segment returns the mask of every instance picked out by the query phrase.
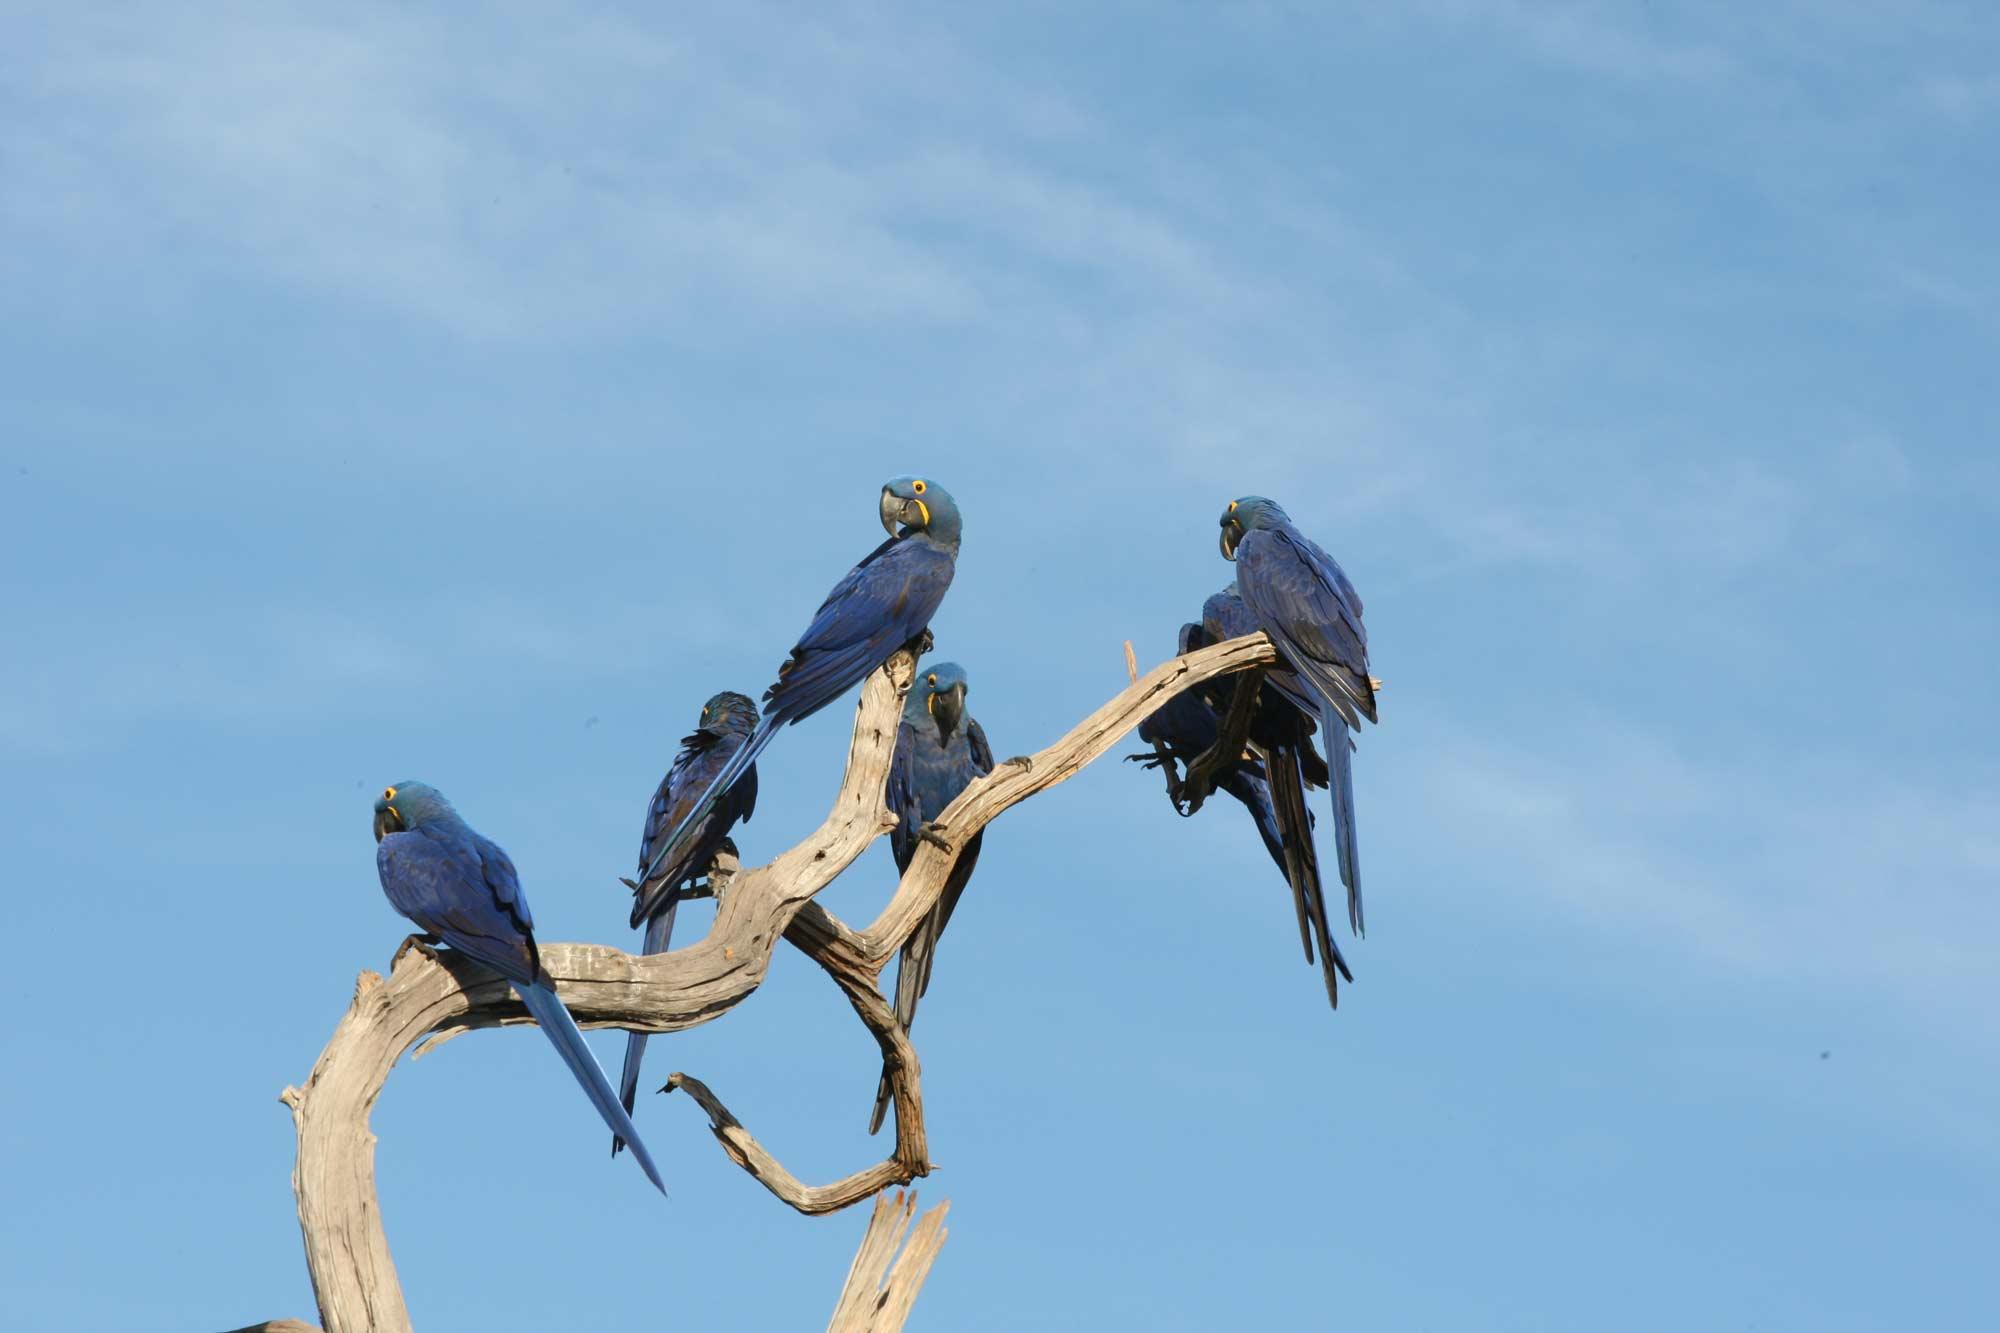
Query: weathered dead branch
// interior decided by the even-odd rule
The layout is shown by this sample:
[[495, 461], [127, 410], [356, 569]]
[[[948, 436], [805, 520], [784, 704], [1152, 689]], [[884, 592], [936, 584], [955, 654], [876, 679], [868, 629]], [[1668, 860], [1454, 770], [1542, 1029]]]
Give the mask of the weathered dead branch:
[[[814, 834], [770, 863], [733, 876], [707, 937], [662, 955], [643, 957], [602, 946], [545, 943], [541, 960], [578, 1023], [659, 1033], [681, 1030], [718, 1018], [762, 984], [778, 937], [788, 938], [829, 972], [877, 1040], [897, 1103], [897, 1148], [888, 1160], [827, 1186], [803, 1186], [742, 1127], [705, 1085], [682, 1073], [669, 1080], [701, 1104], [724, 1151], [791, 1206], [813, 1214], [846, 1207], [893, 1183], [905, 1183], [929, 1171], [916, 1052], [877, 987], [880, 971], [937, 902], [959, 848], [998, 814], [1075, 774], [1170, 696], [1200, 681], [1276, 660], [1261, 634], [1211, 647], [1158, 666], [1024, 764], [1006, 764], [967, 788], [935, 822], [950, 850], [923, 843], [882, 914], [865, 930], [854, 931], [810, 901], [895, 822], [882, 800], [903, 695], [914, 673], [914, 658], [900, 652], [864, 683], [845, 773], [831, 812]], [[292, 1110], [299, 1143], [293, 1181], [315, 1294], [326, 1333], [410, 1328], [376, 1201], [369, 1113], [396, 1060], [478, 1027], [530, 1021], [505, 979], [448, 950], [434, 958], [412, 950], [394, 961], [388, 979], [363, 971], [351, 1003], [305, 1083], [281, 1094]]]
[[899, 1333], [947, 1233], [942, 1223], [950, 1203], [942, 1203], [927, 1212], [909, 1231], [917, 1200], [916, 1193], [898, 1191], [894, 1196], [885, 1191], [877, 1196], [869, 1224], [828, 1327], [828, 1333]]

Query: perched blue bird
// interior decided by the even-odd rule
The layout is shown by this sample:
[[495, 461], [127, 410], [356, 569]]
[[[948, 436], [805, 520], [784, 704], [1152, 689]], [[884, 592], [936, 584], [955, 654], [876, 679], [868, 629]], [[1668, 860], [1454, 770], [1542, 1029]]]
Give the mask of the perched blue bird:
[[[704, 703], [696, 731], [682, 738], [682, 747], [655, 792], [648, 807], [638, 861], [641, 875], [654, 860], [668, 831], [676, 826], [718, 773], [747, 742], [759, 719], [756, 702], [741, 693], [724, 691]], [[752, 764], [712, 808], [681, 856], [660, 866], [646, 885], [633, 884], [635, 894], [659, 890], [660, 907], [647, 919], [642, 954], [661, 954], [669, 947], [681, 889], [706, 872], [732, 827], [751, 818], [757, 795], [757, 774]], [[634, 1111], [636, 1090], [648, 1033], [629, 1032], [619, 1087], [620, 1101], [627, 1113]], [[623, 1141], [614, 1135], [612, 1150], [615, 1156]]]
[[[969, 684], [962, 666], [942, 661], [921, 674], [907, 695], [885, 794], [888, 807], [900, 820], [890, 839], [897, 870], [906, 871], [930, 825], [972, 780], [994, 770], [994, 758], [982, 726], [964, 709]], [[975, 868], [984, 832], [977, 833], [963, 846], [936, 905], [902, 948], [898, 966], [895, 1012], [906, 1032], [913, 1023], [919, 999], [927, 990], [939, 939]], [[886, 1073], [880, 1081], [869, 1133], [879, 1131], [891, 1095]]]
[[542, 967], [528, 907], [512, 862], [499, 846], [472, 829], [437, 790], [417, 781], [388, 786], [373, 805], [379, 879], [392, 907], [418, 925], [428, 944], [440, 941], [503, 975], [513, 987], [613, 1132], [626, 1140], [649, 1180], [664, 1194], [664, 1184], [630, 1119]]
[[[1331, 768], [1312, 744], [1316, 723], [1266, 674], [1250, 717], [1249, 739], [1261, 755], [1276, 822], [1287, 854], [1287, 878], [1292, 885], [1306, 960], [1312, 962], [1316, 937], [1330, 1002], [1337, 1008], [1334, 967], [1353, 981], [1330, 932], [1306, 789], [1329, 786]], [[1204, 635], [1216, 642], [1256, 633], [1258, 626], [1234, 583], [1203, 603]], [[1211, 704], [1220, 711], [1230, 708], [1240, 678], [1223, 677], [1208, 681]], [[1345, 748], [1352, 745], [1344, 728], [1330, 734], [1332, 744]], [[1350, 899], [1350, 926], [1359, 931], [1358, 898]]]
[[[682, 857], [716, 802], [755, 760], [780, 727], [809, 717], [856, 685], [898, 649], [924, 633], [951, 584], [961, 540], [961, 515], [951, 495], [934, 481], [904, 476], [883, 484], [877, 512], [890, 536], [835, 585], [782, 665], [777, 682], [764, 692], [764, 717], [748, 742], [731, 757], [677, 824], [646, 867], [641, 881], [651, 883], [661, 866]], [[657, 887], [641, 893], [630, 918], [633, 927], [650, 917], [667, 891]]]
[[[1289, 697], [1285, 691], [1290, 674], [1266, 671], [1249, 718], [1248, 738], [1261, 749], [1294, 748], [1305, 786], [1317, 789], [1329, 786], [1329, 767], [1311, 740], [1318, 727], [1312, 715], [1298, 705], [1295, 684]], [[1253, 634], [1260, 628], [1234, 581], [1203, 602], [1202, 635], [1210, 644]], [[1213, 678], [1200, 687], [1219, 714], [1232, 706], [1239, 676], [1232, 675]]]
[[1237, 564], [1237, 587], [1256, 627], [1266, 632], [1289, 671], [1271, 672], [1266, 681], [1325, 729], [1340, 879], [1347, 888], [1350, 924], [1358, 934], [1364, 929], [1348, 730], [1359, 731], [1361, 718], [1378, 721], [1374, 680], [1370, 677], [1361, 598], [1333, 558], [1299, 531], [1277, 504], [1263, 497], [1245, 496], [1231, 502], [1220, 518], [1222, 555]]
[[[1228, 756], [1212, 774], [1213, 785], [1231, 795], [1249, 811], [1264, 845], [1291, 890], [1306, 960], [1314, 963], [1317, 937], [1319, 962], [1330, 1003], [1338, 1007], [1338, 980], [1354, 978], [1329, 929], [1308, 810], [1301, 787], [1306, 756], [1317, 759], [1309, 734], [1300, 737], [1295, 724], [1277, 729], [1281, 744], [1264, 752], [1270, 764], [1244, 754]], [[1175, 761], [1188, 768], [1218, 745], [1233, 679], [1225, 677], [1180, 692], [1140, 723], [1140, 738], [1153, 746], [1153, 753], [1127, 756], [1166, 773], [1169, 797], [1183, 814], [1180, 785], [1171, 771]], [[1182, 626], [1178, 651], [1184, 654], [1248, 631], [1225, 628], [1211, 615], [1213, 600], [1204, 609], [1204, 623]]]

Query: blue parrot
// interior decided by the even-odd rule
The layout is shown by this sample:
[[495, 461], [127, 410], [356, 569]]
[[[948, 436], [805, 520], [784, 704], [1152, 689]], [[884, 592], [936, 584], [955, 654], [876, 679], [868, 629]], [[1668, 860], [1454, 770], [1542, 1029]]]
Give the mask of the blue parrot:
[[422, 782], [404, 782], [387, 787], [373, 805], [379, 879], [393, 908], [419, 926], [427, 943], [441, 941], [506, 977], [613, 1132], [626, 1140], [649, 1180], [665, 1195], [664, 1183], [618, 1098], [542, 967], [531, 916], [514, 867], [504, 850], [472, 829], [440, 793]]
[[[743, 694], [726, 691], [712, 696], [703, 706], [696, 731], [681, 739], [680, 751], [650, 800], [638, 860], [641, 875], [653, 860], [667, 831], [676, 825], [713, 778], [744, 745], [760, 718], [756, 702]], [[635, 893], [662, 888], [661, 905], [647, 920], [642, 954], [665, 953], [670, 943], [681, 888], [706, 872], [734, 824], [750, 820], [757, 796], [757, 774], [752, 764], [713, 807], [682, 857], [661, 865], [644, 889], [634, 883]], [[619, 1089], [621, 1104], [629, 1114], [634, 1110], [637, 1085], [648, 1034], [632, 1031], [628, 1036]], [[614, 1134], [612, 1151], [615, 1155], [624, 1142]]]
[[[764, 692], [764, 717], [747, 743], [735, 753], [678, 822], [643, 871], [642, 882], [652, 883], [659, 867], [679, 860], [718, 800], [772, 740], [778, 728], [805, 719], [845, 693], [901, 647], [923, 634], [950, 586], [961, 541], [962, 519], [952, 496], [937, 482], [902, 476], [883, 484], [877, 510], [889, 537], [836, 584], [778, 671], [778, 680]], [[630, 918], [634, 928], [654, 913], [668, 890], [655, 887], [640, 894]]]
[[[1243, 754], [1229, 757], [1213, 774], [1213, 784], [1239, 801], [1249, 811], [1263, 843], [1291, 889], [1306, 961], [1315, 962], [1314, 939], [1330, 1004], [1338, 1008], [1338, 980], [1353, 981], [1352, 973], [1329, 930], [1309, 812], [1300, 786], [1308, 759], [1318, 760], [1308, 734], [1299, 737], [1294, 726], [1278, 729], [1284, 743], [1265, 750], [1270, 765]], [[1175, 760], [1187, 767], [1217, 744], [1235, 680], [1223, 677], [1180, 692], [1140, 723], [1139, 737], [1153, 746], [1154, 754], [1127, 756], [1166, 773], [1170, 798], [1181, 811], [1180, 791], [1171, 768]], [[1183, 654], [1249, 631], [1222, 628], [1210, 614], [1215, 598], [1204, 609], [1204, 623], [1183, 625], [1178, 650]], [[1277, 700], [1277, 706], [1291, 712], [1290, 705]]]
[[[1351, 983], [1352, 978], [1331, 936], [1306, 790], [1330, 785], [1330, 766], [1313, 745], [1316, 722], [1280, 691], [1281, 680], [1265, 675], [1250, 717], [1249, 739], [1261, 754], [1276, 823], [1289, 856], [1288, 879], [1293, 885], [1306, 961], [1312, 962], [1316, 936], [1323, 964], [1329, 956]], [[1203, 603], [1203, 625], [1206, 636], [1216, 642], [1256, 633], [1258, 626], [1234, 583]], [[1209, 699], [1219, 714], [1230, 709], [1240, 678], [1223, 677], [1208, 681]], [[1337, 1007], [1334, 973], [1323, 966], [1330, 1001]], [[1350, 899], [1350, 925], [1359, 933], [1358, 898]], [[1348, 749], [1352, 745], [1344, 728], [1332, 736], [1332, 744]]]
[[[885, 794], [888, 807], [900, 820], [890, 839], [898, 872], [908, 869], [929, 826], [974, 778], [993, 772], [994, 758], [982, 726], [964, 710], [968, 683], [963, 667], [954, 662], [940, 662], [921, 674], [907, 695]], [[918, 1001], [927, 990], [937, 943], [975, 868], [983, 838], [983, 830], [966, 842], [932, 911], [903, 945], [898, 965], [895, 1012], [906, 1032], [913, 1023]], [[879, 1131], [891, 1095], [886, 1072], [880, 1082], [868, 1132]]]
[[1222, 555], [1238, 566], [1237, 588], [1253, 623], [1268, 635], [1289, 671], [1273, 671], [1265, 679], [1278, 692], [1325, 729], [1340, 878], [1347, 889], [1350, 924], [1357, 934], [1365, 931], [1354, 809], [1349, 730], [1360, 731], [1360, 718], [1378, 722], [1374, 682], [1370, 675], [1361, 599], [1334, 558], [1296, 529], [1283, 510], [1268, 498], [1246, 495], [1230, 503], [1220, 518]]

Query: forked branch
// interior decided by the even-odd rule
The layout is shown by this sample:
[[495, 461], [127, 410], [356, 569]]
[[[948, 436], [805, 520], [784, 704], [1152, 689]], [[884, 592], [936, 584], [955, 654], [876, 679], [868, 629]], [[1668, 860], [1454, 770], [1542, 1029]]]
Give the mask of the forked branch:
[[[1257, 634], [1164, 662], [1023, 764], [1005, 764], [968, 787], [937, 819], [948, 848], [922, 843], [884, 911], [865, 930], [853, 930], [810, 901], [894, 823], [883, 797], [903, 696], [915, 671], [912, 655], [901, 651], [864, 683], [842, 783], [827, 819], [810, 837], [769, 863], [734, 876], [707, 937], [665, 954], [638, 957], [603, 945], [542, 944], [541, 961], [579, 1024], [660, 1033], [687, 1029], [722, 1016], [762, 984], [779, 937], [788, 938], [828, 970], [879, 1043], [897, 1102], [897, 1143], [889, 1160], [826, 1187], [801, 1186], [696, 1079], [677, 1074], [677, 1084], [701, 1105], [726, 1152], [793, 1206], [812, 1213], [837, 1209], [928, 1172], [916, 1053], [876, 985], [878, 974], [937, 902], [960, 847], [1006, 809], [1065, 780], [1110, 749], [1127, 730], [1177, 692], [1215, 676], [1275, 662], [1269, 641]], [[388, 979], [364, 970], [351, 1003], [303, 1086], [284, 1090], [299, 1140], [293, 1181], [315, 1294], [326, 1333], [407, 1330], [410, 1324], [377, 1206], [368, 1115], [397, 1059], [475, 1028], [530, 1021], [506, 980], [450, 950], [432, 958], [413, 950], [395, 961]]]

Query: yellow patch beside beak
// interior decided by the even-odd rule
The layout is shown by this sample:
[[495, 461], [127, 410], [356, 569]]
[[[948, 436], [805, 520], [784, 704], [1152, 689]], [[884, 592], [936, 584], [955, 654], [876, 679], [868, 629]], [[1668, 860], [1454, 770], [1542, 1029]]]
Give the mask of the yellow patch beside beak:
[[931, 520], [927, 505], [919, 497], [915, 501], [921, 513], [924, 527], [928, 528], [929, 524]]

